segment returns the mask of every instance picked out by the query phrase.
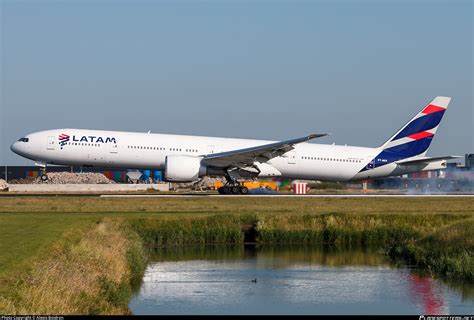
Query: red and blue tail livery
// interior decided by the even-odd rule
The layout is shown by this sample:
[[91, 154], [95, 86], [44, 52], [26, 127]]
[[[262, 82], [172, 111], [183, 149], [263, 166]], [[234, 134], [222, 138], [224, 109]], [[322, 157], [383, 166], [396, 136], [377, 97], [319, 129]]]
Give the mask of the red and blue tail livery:
[[379, 167], [393, 162], [416, 157], [423, 157], [426, 153], [436, 132], [451, 99], [450, 97], [443, 97], [439, 96], [434, 99], [425, 107], [411, 120], [386, 142], [380, 148], [380, 152], [370, 163], [360, 170], [362, 172], [371, 169], [375, 167]]

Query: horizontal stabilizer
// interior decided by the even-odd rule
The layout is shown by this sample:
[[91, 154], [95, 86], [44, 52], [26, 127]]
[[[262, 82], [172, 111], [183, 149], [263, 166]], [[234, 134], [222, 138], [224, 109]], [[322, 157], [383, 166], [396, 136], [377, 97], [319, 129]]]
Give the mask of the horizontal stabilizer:
[[452, 159], [461, 158], [461, 156], [444, 156], [440, 157], [430, 157], [420, 158], [412, 160], [404, 160], [396, 161], [397, 164], [402, 165], [410, 165], [423, 164], [427, 164], [431, 162], [434, 162], [442, 160], [448, 160]]

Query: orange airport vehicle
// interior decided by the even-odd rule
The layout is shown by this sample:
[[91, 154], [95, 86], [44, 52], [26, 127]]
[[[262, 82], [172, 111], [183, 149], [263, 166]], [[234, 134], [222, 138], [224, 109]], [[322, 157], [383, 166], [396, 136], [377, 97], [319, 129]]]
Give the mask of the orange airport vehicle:
[[[246, 181], [241, 184], [241, 185], [247, 187], [248, 189], [265, 188], [271, 188], [271, 189], [276, 191], [278, 190], [278, 186], [276, 182], [258, 181]], [[220, 187], [224, 186], [225, 185], [221, 182], [219, 181], [215, 181], [213, 185], [216, 190]]]

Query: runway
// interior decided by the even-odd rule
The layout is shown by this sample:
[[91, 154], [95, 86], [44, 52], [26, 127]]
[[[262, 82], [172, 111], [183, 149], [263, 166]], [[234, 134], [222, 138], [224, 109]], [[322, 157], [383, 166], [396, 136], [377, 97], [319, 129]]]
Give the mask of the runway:
[[191, 193], [169, 194], [110, 194], [88, 193], [0, 193], [0, 198], [3, 197], [88, 197], [111, 198], [199, 198], [206, 197], [233, 198], [256, 197], [285, 198], [422, 198], [446, 198], [453, 197], [474, 198], [474, 194], [308, 194], [304, 195], [286, 194], [259, 194], [237, 195], [202, 194]]
[[184, 197], [188, 198], [197, 197], [228, 197], [232, 198], [253, 197], [261, 197], [284, 198], [387, 198], [426, 197], [474, 197], [474, 194], [468, 195], [411, 195], [362, 195], [358, 194], [348, 195], [337, 194], [317, 195], [302, 195], [280, 194], [270, 194], [228, 195], [209, 194], [203, 195], [173, 195], [167, 194], [169, 195], [100, 195], [100, 197], [105, 198], [124, 197], [128, 198], [147, 197], [156, 198], [179, 197]]

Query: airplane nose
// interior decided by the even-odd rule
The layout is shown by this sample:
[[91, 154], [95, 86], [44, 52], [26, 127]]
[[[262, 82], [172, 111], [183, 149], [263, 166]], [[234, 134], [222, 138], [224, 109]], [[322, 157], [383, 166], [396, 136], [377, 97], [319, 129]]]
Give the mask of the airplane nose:
[[12, 151], [17, 154], [18, 154], [19, 150], [18, 142], [14, 142], [11, 146], [10, 148], [11, 150]]
[[10, 148], [13, 152], [21, 156], [23, 156], [26, 152], [26, 147], [23, 142], [18, 142], [13, 143]]

